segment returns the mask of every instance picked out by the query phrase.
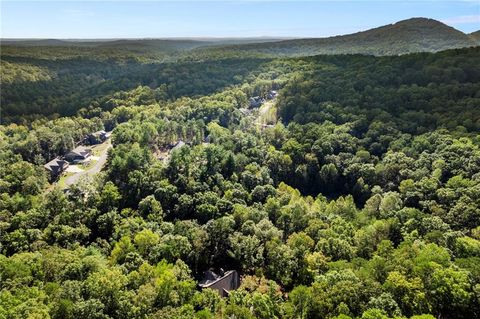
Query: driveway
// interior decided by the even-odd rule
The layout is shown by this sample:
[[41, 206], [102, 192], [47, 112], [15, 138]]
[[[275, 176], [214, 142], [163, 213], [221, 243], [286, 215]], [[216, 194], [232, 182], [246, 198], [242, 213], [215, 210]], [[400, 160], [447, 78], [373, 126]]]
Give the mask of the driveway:
[[92, 156], [91, 160], [93, 161], [96, 160], [96, 162], [86, 169], [79, 168], [73, 170], [76, 171], [71, 175], [67, 176], [63, 184], [64, 188], [68, 188], [72, 185], [76, 183], [84, 176], [92, 176], [100, 172], [106, 163], [108, 154], [108, 150], [112, 147], [110, 139], [107, 139], [104, 143], [97, 145], [96, 148], [101, 148], [100, 154], [96, 156]]
[[[273, 119], [269, 119], [270, 116], [271, 118], [271, 112], [275, 106], [275, 99], [271, 100], [269, 100], [262, 104], [262, 106], [258, 109], [257, 118], [254, 124], [255, 124], [261, 127], [262, 126], [268, 124], [268, 122], [272, 122]], [[275, 119], [274, 123], [277, 120]]]

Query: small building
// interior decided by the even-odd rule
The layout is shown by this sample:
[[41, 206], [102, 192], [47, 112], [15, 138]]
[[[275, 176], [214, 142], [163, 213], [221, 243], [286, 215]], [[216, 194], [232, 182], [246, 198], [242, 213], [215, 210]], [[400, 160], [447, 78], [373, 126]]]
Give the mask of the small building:
[[257, 108], [261, 106], [265, 101], [264, 99], [258, 96], [254, 96], [256, 97], [251, 97], [249, 100], [249, 104], [250, 108]]
[[220, 268], [220, 274], [217, 274], [211, 270], [206, 271], [204, 274], [204, 278], [199, 283], [199, 287], [203, 289], [208, 288], [212, 289], [217, 290], [221, 297], [227, 297], [230, 291], [238, 289], [240, 285], [240, 276], [236, 270], [232, 270], [225, 272]]
[[105, 131], [103, 130], [98, 131], [93, 133], [91, 133], [86, 137], [85, 142], [90, 145], [100, 144], [101, 143], [105, 141], [108, 137], [108, 133]]
[[65, 155], [65, 159], [69, 161], [74, 163], [84, 161], [90, 157], [92, 153], [91, 149], [83, 146], [79, 146], [74, 149], [70, 151]]
[[268, 92], [266, 96], [268, 100], [269, 99], [270, 100], [276, 98], [276, 97], [278, 94], [279, 93], [275, 90], [272, 90]]
[[49, 172], [51, 181], [55, 180], [68, 168], [69, 164], [68, 162], [59, 158], [55, 158], [55, 159], [49, 162], [44, 165], [44, 168]]
[[271, 124], [262, 124], [262, 129], [270, 128], [274, 128], [275, 126]]
[[173, 151], [181, 148], [187, 144], [183, 141], [181, 140], [179, 141], [173, 145], [173, 148], [172, 146], [171, 151]]

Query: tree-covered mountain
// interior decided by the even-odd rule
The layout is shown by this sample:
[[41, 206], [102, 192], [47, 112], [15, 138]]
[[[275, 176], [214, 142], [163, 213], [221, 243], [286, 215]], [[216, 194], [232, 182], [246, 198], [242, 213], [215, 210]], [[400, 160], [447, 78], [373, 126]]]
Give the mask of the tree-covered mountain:
[[295, 56], [326, 54], [350, 54], [395, 55], [416, 52], [435, 52], [448, 49], [475, 46], [476, 42], [467, 35], [436, 20], [424, 18], [413, 18], [388, 25], [353, 34], [323, 38], [302, 39], [288, 40], [278, 42], [257, 44], [251, 44], [240, 46], [231, 46], [223, 49], [249, 51], [276, 55]]
[[[198, 94], [200, 87], [210, 87], [208, 93], [239, 82], [240, 78], [255, 70], [258, 64], [249, 62], [260, 59], [270, 59], [280, 56], [305, 56], [321, 54], [351, 53], [381, 55], [392, 55], [425, 51], [434, 51], [475, 45], [474, 34], [467, 35], [435, 20], [420, 18], [414, 18], [378, 28], [354, 34], [321, 39], [302, 39], [278, 41], [267, 38], [221, 39], [167, 39], [79, 40], [3, 40], [1, 54], [2, 68], [0, 72], [3, 90], [1, 98], [3, 122], [16, 121], [18, 116], [55, 115], [74, 115], [79, 109], [91, 107], [92, 99], [108, 95], [117, 89], [128, 90], [143, 84], [158, 89], [161, 96], [171, 99], [183, 94], [191, 95]], [[237, 60], [240, 64], [219, 61], [224, 59]], [[245, 65], [246, 58], [251, 59]]]
[[424, 18], [412, 18], [376, 28], [352, 34], [321, 38], [294, 39], [256, 38], [244, 38], [140, 39], [64, 40], [50, 39], [2, 39], [2, 56], [42, 57], [47, 59], [70, 58], [82, 57], [91, 59], [126, 58], [153, 61], [163, 61], [169, 57], [175, 60], [180, 56], [188, 59], [216, 57], [220, 55], [250, 52], [254, 54], [289, 56], [303, 56], [323, 54], [358, 54], [381, 55], [394, 55], [418, 52], [435, 52], [448, 49], [474, 46], [478, 44], [479, 33], [465, 34], [436, 20]]

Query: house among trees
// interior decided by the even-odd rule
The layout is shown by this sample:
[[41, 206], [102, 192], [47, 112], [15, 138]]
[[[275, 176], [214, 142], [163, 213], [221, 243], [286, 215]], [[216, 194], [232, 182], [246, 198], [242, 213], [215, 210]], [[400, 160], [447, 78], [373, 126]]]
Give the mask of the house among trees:
[[236, 270], [232, 270], [225, 272], [220, 268], [220, 274], [217, 274], [211, 270], [206, 271], [204, 274], [204, 279], [199, 282], [199, 286], [203, 289], [208, 288], [216, 290], [219, 292], [220, 296], [224, 297], [228, 296], [229, 292], [237, 289], [240, 285], [240, 276]]
[[171, 151], [173, 151], [181, 148], [182, 147], [186, 145], [187, 144], [183, 141], [182, 140], [178, 141], [176, 144], [175, 143], [171, 149]]
[[166, 163], [167, 162], [169, 161], [170, 157], [172, 151], [179, 149], [188, 144], [181, 140], [174, 143], [169, 144], [165, 147], [160, 148], [158, 151], [157, 150], [154, 154], [157, 159], [162, 161]]
[[50, 180], [53, 181], [57, 179], [67, 168], [70, 164], [68, 162], [59, 158], [55, 158], [55, 159], [45, 164], [44, 167], [49, 173], [50, 175]]
[[268, 124], [262, 124], [262, 129], [270, 128], [274, 128], [275, 126], [276, 125]]
[[74, 163], [83, 161], [87, 159], [91, 156], [92, 152], [90, 148], [87, 148], [83, 146], [79, 146], [74, 149], [70, 151], [65, 155], [65, 159], [69, 161]]
[[275, 90], [272, 90], [268, 92], [266, 96], [266, 98], [270, 100], [275, 98], [278, 94], [279, 93]]
[[249, 100], [249, 104], [250, 108], [257, 108], [261, 106], [265, 101], [265, 99], [259, 96], [254, 96], [256, 97], [251, 97]]
[[85, 139], [85, 143], [91, 145], [99, 144], [105, 141], [109, 136], [107, 132], [103, 130], [98, 131], [93, 133], [90, 133]]

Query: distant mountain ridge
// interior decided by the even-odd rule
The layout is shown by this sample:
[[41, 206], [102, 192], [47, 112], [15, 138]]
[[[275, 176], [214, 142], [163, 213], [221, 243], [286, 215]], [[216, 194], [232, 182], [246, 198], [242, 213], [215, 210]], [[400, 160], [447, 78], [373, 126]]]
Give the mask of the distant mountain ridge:
[[[157, 39], [153, 38], [145, 39], [43, 39], [0, 39], [1, 46], [13, 48], [29, 47], [35, 49], [35, 47], [49, 47], [49, 49], [71, 51], [72, 47], [89, 53], [96, 52], [128, 52], [128, 54], [142, 54], [155, 56], [159, 54], [173, 56], [180, 52], [190, 55], [200, 54], [200, 56], [212, 54], [221, 55], [227, 52], [236, 54], [244, 52], [272, 56], [305, 56], [325, 54], [366, 54], [379, 56], [384, 55], [398, 55], [419, 52], [434, 52], [451, 49], [475, 46], [480, 45], [480, 31], [466, 34], [437, 20], [425, 18], [412, 18], [387, 25], [351, 34], [320, 38], [291, 39], [267, 37], [247, 38], [185, 38]], [[9, 55], [10, 50], [6, 50]]]
[[353, 54], [394, 55], [418, 52], [435, 52], [450, 49], [475, 46], [479, 43], [473, 39], [480, 37], [478, 33], [468, 35], [439, 21], [425, 18], [413, 18], [372, 29], [347, 35], [336, 36], [325, 38], [317, 38], [286, 40], [282, 41], [257, 44], [248, 44], [225, 47], [226, 49], [258, 52], [276, 55], [295, 56], [326, 54]]
[[9, 45], [30, 47], [41, 46], [52, 46], [69, 47], [73, 46], [92, 47], [111, 47], [124, 45], [129, 46], [136, 45], [140, 46], [161, 47], [162, 45], [189, 49], [202, 46], [215, 45], [226, 45], [269, 42], [275, 42], [293, 38], [273, 37], [256, 37], [234, 38], [213, 38], [204, 37], [200, 38], [167, 38], [123, 39], [32, 39], [4, 38], [0, 39], [1, 45]]

